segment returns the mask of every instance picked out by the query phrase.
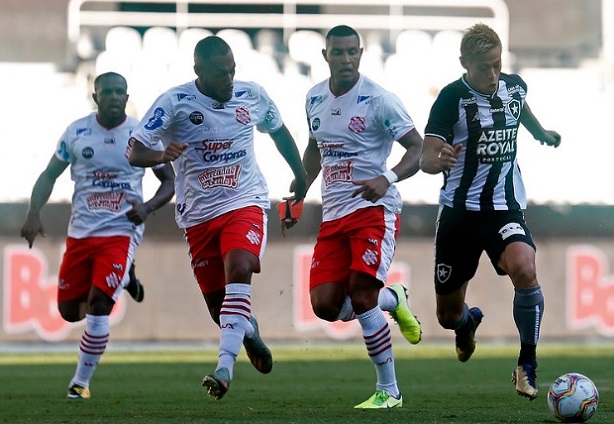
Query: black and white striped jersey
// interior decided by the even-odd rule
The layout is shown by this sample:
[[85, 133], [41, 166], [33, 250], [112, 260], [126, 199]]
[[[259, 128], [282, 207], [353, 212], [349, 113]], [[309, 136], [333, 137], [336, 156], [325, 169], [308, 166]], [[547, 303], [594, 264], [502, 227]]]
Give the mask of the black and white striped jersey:
[[519, 75], [500, 73], [498, 90], [491, 95], [486, 95], [475, 90], [467, 83], [464, 76], [445, 87], [440, 93], [432, 107], [424, 136], [435, 136], [454, 146], [460, 143], [464, 144], [456, 165], [444, 174], [444, 182], [440, 194], [440, 204], [452, 207], [478, 211], [497, 210], [518, 210], [526, 208], [526, 193], [517, 162], [517, 135], [527, 90], [526, 84]]

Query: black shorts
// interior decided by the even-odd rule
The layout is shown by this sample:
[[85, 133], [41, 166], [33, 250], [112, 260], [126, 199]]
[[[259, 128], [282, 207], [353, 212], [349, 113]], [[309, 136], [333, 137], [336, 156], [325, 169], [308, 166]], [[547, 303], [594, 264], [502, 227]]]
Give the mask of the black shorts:
[[458, 289], [464, 282], [468, 281], [475, 275], [482, 252], [486, 251], [496, 271], [500, 276], [506, 273], [496, 265], [505, 247], [513, 242], [523, 242], [536, 249], [530, 232], [525, 222], [523, 211], [498, 210], [494, 211], [469, 211], [442, 206], [439, 211], [436, 234], [435, 247], [435, 289], [437, 294], [448, 294]]

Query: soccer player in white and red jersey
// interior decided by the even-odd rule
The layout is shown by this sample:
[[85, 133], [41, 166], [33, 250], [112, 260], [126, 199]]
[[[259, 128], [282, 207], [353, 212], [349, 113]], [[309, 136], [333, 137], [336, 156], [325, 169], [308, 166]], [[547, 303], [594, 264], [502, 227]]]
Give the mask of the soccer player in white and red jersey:
[[[303, 158], [310, 186], [322, 170], [322, 197], [323, 217], [314, 251], [310, 273], [310, 295], [313, 310], [320, 319], [331, 321], [357, 319], [361, 326], [368, 354], [375, 367], [377, 379], [375, 395], [354, 407], [363, 409], [401, 407], [402, 397], [397, 384], [389, 325], [382, 311], [389, 311], [400, 327], [402, 333], [413, 344], [421, 340], [421, 326], [409, 309], [405, 288], [397, 283], [382, 291], [393, 258], [400, 221], [402, 198], [393, 183], [411, 176], [417, 172], [422, 139], [398, 97], [387, 91], [359, 72], [362, 49], [359, 35], [353, 28], [343, 25], [331, 29], [326, 36], [326, 47], [322, 52], [330, 71], [330, 77], [314, 86], [307, 94], [306, 107], [310, 137]], [[406, 150], [400, 162], [388, 171], [386, 162], [396, 139]]]
[[517, 366], [512, 376], [518, 394], [533, 399], [537, 397], [536, 372], [537, 367], [536, 350], [543, 312], [544, 298], [536, 276], [535, 245], [522, 213], [528, 204], [517, 160], [517, 133], [521, 122], [541, 144], [558, 147], [562, 138], [558, 133], [544, 129], [530, 110], [526, 101], [527, 86], [519, 75], [501, 73], [502, 44], [496, 32], [484, 24], [477, 24], [466, 31], [462, 39], [460, 60], [467, 73], [443, 89], [432, 107], [426, 130], [420, 166], [423, 171], [433, 174], [444, 172], [444, 183], [440, 193], [440, 208], [437, 222], [435, 260], [435, 284], [438, 321], [441, 327], [455, 331], [457, 356], [460, 361], [466, 362], [475, 350], [475, 332], [484, 315], [478, 307], [469, 308], [465, 301], [468, 282], [474, 276], [482, 252], [486, 251], [497, 273], [509, 276], [514, 287], [513, 316], [519, 332], [521, 345]]
[[[254, 149], [254, 128], [270, 135], [277, 149], [291, 168], [296, 178], [295, 197], [297, 201], [304, 198], [307, 185], [306, 175], [294, 140], [283, 123], [278, 109], [261, 86], [253, 82], [234, 81], [235, 63], [233, 53], [227, 43], [219, 37], [211, 36], [197, 42], [194, 54], [197, 79], [170, 89], [156, 100], [133, 134], [133, 148], [130, 158], [131, 163], [138, 166], [149, 166], [172, 161], [176, 172], [176, 220], [179, 227], [185, 230], [193, 271], [212, 318], [220, 327], [219, 361], [214, 372], [205, 376], [203, 382], [210, 396], [220, 400], [227, 391], [233, 376], [234, 364], [243, 344], [253, 365], [262, 373], [270, 373], [273, 364], [271, 353], [260, 337], [257, 323], [251, 312], [251, 274], [260, 272], [260, 263], [266, 245], [267, 223], [265, 210], [270, 207], [266, 182], [257, 164]], [[163, 143], [163, 151], [157, 148], [158, 141]]]
[[129, 138], [138, 121], [126, 115], [125, 109], [128, 99], [126, 79], [121, 75], [112, 72], [99, 75], [95, 80], [93, 98], [98, 110], [70, 124], [60, 139], [54, 154], [34, 185], [26, 218], [20, 233], [31, 247], [38, 234], [45, 234], [39, 211], [48, 201], [57, 179], [69, 165], [74, 188], [66, 248], [60, 267], [57, 299], [59, 312], [66, 321], [77, 322], [85, 318], [86, 324], [80, 343], [77, 367], [68, 389], [68, 399], [90, 398], [89, 384], [108, 342], [110, 333], [109, 316], [118, 297], [129, 282], [129, 269], [133, 261], [135, 247], [141, 242], [147, 215], [170, 201], [174, 194], [173, 171], [170, 165], [155, 168], [154, 173], [160, 181], [160, 187], [149, 201], [143, 202], [142, 184], [143, 168], [134, 167], [128, 162]]

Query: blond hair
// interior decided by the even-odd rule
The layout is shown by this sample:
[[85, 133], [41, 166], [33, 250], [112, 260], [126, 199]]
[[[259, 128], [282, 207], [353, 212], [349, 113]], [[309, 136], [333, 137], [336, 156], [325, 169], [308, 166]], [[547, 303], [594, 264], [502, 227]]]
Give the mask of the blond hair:
[[496, 47], [501, 47], [502, 45], [500, 38], [494, 30], [485, 24], [481, 23], [478, 23], [466, 30], [462, 37], [460, 51], [461, 49], [461, 58], [465, 60], [470, 60], [477, 55], [486, 53]]

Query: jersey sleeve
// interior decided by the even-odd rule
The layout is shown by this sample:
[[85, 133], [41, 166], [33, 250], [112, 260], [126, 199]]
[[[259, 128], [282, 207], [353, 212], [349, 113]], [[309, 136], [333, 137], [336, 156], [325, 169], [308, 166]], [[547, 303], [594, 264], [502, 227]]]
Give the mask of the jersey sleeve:
[[380, 119], [386, 131], [393, 140], [398, 140], [410, 131], [415, 128], [415, 124], [409, 115], [405, 107], [399, 97], [392, 93], [387, 92], [381, 97], [380, 114]]
[[172, 141], [169, 135], [169, 131], [173, 118], [173, 105], [171, 101], [171, 97], [168, 92], [161, 95], [153, 104], [141, 120], [132, 134], [132, 137], [136, 139], [152, 150], [162, 150]]
[[264, 88], [259, 86], [258, 106], [258, 110], [262, 110], [264, 114], [263, 117], [257, 125], [258, 131], [265, 133], [271, 133], [276, 131], [282, 127], [283, 123], [279, 110], [274, 102], [270, 98]]
[[446, 143], [451, 143], [453, 139], [453, 128], [455, 123], [458, 119], [458, 96], [455, 96], [452, 90], [447, 87], [442, 90], [432, 106], [425, 131], [425, 136], [434, 136], [444, 140]]
[[69, 134], [70, 132], [70, 126], [64, 132], [58, 141], [56, 146], [55, 153], [55, 157], [61, 161], [71, 163], [73, 162], [75, 158], [70, 146]]

